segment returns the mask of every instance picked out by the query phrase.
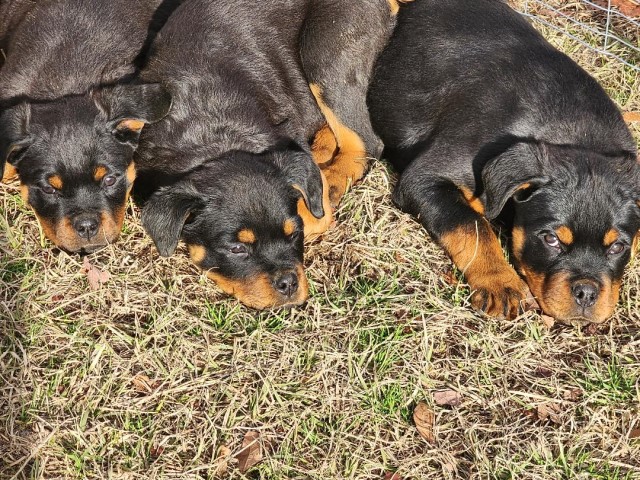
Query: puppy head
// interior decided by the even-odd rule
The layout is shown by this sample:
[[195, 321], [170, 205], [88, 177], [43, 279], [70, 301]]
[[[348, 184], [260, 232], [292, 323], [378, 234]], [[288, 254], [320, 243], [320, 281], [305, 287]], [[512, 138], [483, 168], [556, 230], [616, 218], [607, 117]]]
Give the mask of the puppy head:
[[143, 209], [142, 218], [143, 225], [154, 241], [161, 255], [172, 255], [181, 237], [188, 246], [191, 258], [199, 266], [227, 293], [235, 296], [247, 306], [258, 309], [301, 304], [307, 300], [308, 287], [303, 268], [303, 224], [297, 213], [297, 202], [302, 195], [314, 216], [323, 217], [321, 173], [308, 153], [300, 150], [290, 150], [257, 155], [241, 152], [232, 152], [192, 172], [175, 184], [160, 189], [150, 197]]
[[159, 120], [167, 113], [170, 103], [169, 95], [158, 85], [107, 87], [91, 95], [67, 97], [53, 102], [43, 103], [23, 104], [4, 110], [0, 116], [0, 163], [8, 162], [18, 173], [24, 199], [34, 210], [47, 237], [59, 247], [70, 252], [93, 251], [117, 239], [122, 226], [128, 195], [135, 177], [135, 169], [132, 159], [142, 127], [147, 123]]
[[487, 201], [487, 216], [495, 218], [509, 197], [513, 199], [515, 212], [512, 247], [515, 262], [544, 311], [560, 320], [585, 320], [600, 324], [612, 315], [618, 300], [620, 283], [624, 269], [632, 256], [640, 227], [640, 167], [630, 155], [606, 156], [588, 151], [563, 147], [528, 144], [518, 144], [486, 166], [483, 175]]

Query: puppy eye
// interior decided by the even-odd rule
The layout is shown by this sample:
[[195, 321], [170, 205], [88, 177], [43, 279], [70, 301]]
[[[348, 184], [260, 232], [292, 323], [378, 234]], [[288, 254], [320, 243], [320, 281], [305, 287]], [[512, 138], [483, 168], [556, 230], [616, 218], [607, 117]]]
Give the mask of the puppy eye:
[[560, 249], [560, 242], [558, 238], [555, 234], [548, 232], [544, 234], [543, 239], [547, 245], [551, 247], [556, 249]]
[[113, 186], [116, 182], [117, 181], [117, 177], [113, 175], [108, 175], [103, 178], [103, 185], [107, 187]]
[[300, 230], [296, 230], [288, 236], [289, 240], [293, 241], [297, 239], [300, 235]]
[[41, 186], [41, 190], [45, 193], [51, 195], [56, 193], [57, 191], [54, 187], [48, 184], [45, 184]]
[[617, 255], [621, 253], [626, 249], [626, 245], [623, 243], [618, 241], [618, 242], [613, 243], [610, 247], [607, 252], [608, 255]]
[[248, 254], [247, 246], [239, 244], [235, 245], [230, 248], [230, 252], [235, 255], [244, 255]]

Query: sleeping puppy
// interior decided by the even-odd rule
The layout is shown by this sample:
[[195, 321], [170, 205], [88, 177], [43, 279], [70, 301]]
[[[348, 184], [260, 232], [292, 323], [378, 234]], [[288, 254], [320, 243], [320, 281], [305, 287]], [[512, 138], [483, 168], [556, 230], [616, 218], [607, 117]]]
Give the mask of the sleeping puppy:
[[[193, 0], [183, 3], [170, 18], [153, 45], [140, 81], [165, 84], [174, 101], [169, 116], [142, 132], [136, 162], [140, 174], [136, 189], [144, 206], [141, 220], [163, 256], [172, 254], [181, 237], [188, 243], [192, 258], [225, 290], [250, 307], [261, 308], [300, 304], [307, 299], [307, 286], [302, 269], [302, 236], [322, 233], [331, 222], [331, 193], [337, 201], [349, 184], [364, 175], [367, 154], [379, 152], [382, 146], [371, 126], [366, 105], [366, 92], [375, 60], [388, 38], [395, 21], [390, 3], [385, 0], [315, 0], [254, 2], [249, 0]], [[312, 156], [309, 144], [313, 142], [316, 153]], [[323, 163], [324, 176], [315, 163]]]
[[12, 13], [12, 21], [7, 23], [6, 61], [0, 72], [0, 175], [6, 180], [18, 175], [24, 200], [33, 208], [46, 236], [59, 247], [70, 252], [90, 252], [115, 241], [121, 230], [128, 196], [135, 177], [135, 168], [132, 161], [142, 127], [163, 117], [170, 107], [170, 96], [160, 85], [150, 84], [124, 88], [120, 83], [127, 80], [135, 71], [134, 63], [152, 30], [165, 14], [159, 0], [146, 0], [137, 2], [88, 0], [53, 0], [40, 2], [28, 9], [28, 2], [18, 0], [3, 6]]
[[[368, 98], [374, 127], [385, 144], [385, 156], [403, 173], [394, 191], [394, 201], [404, 210], [416, 216], [464, 274], [472, 291], [472, 305], [494, 316], [515, 317], [529, 286], [544, 312], [559, 319], [602, 322], [611, 316], [618, 300], [621, 277], [634, 251], [640, 225], [640, 176], [635, 143], [618, 110], [597, 82], [565, 55], [556, 50], [516, 12], [499, 0], [421, 0], [402, 9], [393, 39], [380, 58]], [[489, 222], [512, 210], [512, 259], [523, 278], [506, 262], [497, 238]]]

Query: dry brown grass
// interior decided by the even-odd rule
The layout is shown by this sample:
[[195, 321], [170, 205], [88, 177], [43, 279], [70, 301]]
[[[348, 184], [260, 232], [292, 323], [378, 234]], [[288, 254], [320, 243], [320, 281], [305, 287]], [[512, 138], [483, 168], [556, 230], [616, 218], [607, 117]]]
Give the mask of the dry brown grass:
[[[146, 478], [213, 479], [223, 445], [236, 455], [248, 430], [260, 432], [265, 459], [244, 476], [231, 460], [226, 478], [383, 479], [385, 472], [396, 471], [404, 479], [494, 478], [499, 479], [640, 478], [640, 441], [629, 434], [640, 427], [640, 266], [637, 261], [629, 269], [616, 316], [602, 328], [545, 327], [537, 313], [529, 313], [512, 322], [484, 318], [468, 308], [468, 288], [445, 281], [451, 264], [413, 219], [394, 209], [388, 196], [393, 179], [383, 164], [377, 164], [363, 183], [348, 195], [338, 214], [338, 224], [323, 239], [308, 246], [306, 265], [313, 296], [303, 308], [262, 314], [248, 310], [225, 296], [188, 261], [183, 250], [170, 259], [160, 259], [149, 238], [142, 233], [137, 210], [132, 207], [121, 242], [90, 257], [90, 261], [113, 276], [100, 291], [91, 291], [81, 270], [82, 259], [55, 251], [42, 237], [32, 213], [23, 205], [15, 184], [0, 189], [0, 261], [0, 478]], [[552, 34], [552, 40], [569, 52], [601, 80], [625, 110], [640, 110], [640, 76]], [[436, 412], [435, 445], [423, 441], [412, 424], [411, 412], [417, 401], [425, 401]], [[456, 408], [434, 406], [433, 392], [450, 388], [462, 393], [463, 403]], [[539, 410], [555, 404], [560, 414], [540, 421]]]

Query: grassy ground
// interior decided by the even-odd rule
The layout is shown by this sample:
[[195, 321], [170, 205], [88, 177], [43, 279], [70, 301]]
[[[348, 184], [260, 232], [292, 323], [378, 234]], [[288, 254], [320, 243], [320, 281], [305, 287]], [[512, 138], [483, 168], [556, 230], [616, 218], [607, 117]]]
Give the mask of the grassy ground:
[[[257, 314], [225, 296], [186, 259], [184, 249], [170, 259], [161, 259], [140, 227], [138, 212], [132, 207], [121, 242], [88, 258], [91, 263], [112, 276], [98, 292], [90, 289], [79, 258], [56, 251], [41, 235], [33, 214], [22, 204], [16, 184], [0, 187], [0, 268], [0, 478], [57, 478], [188, 479], [211, 478], [226, 469], [225, 478], [402, 479], [496, 478], [500, 479], [640, 479], [640, 265], [637, 261], [629, 268], [616, 316], [605, 326], [578, 328], [547, 324], [533, 311], [512, 322], [487, 319], [469, 310], [467, 285], [455, 282], [449, 261], [412, 219], [394, 209], [388, 199], [394, 176], [379, 163], [347, 197], [338, 214], [338, 224], [322, 239], [308, 246], [306, 265], [313, 296], [303, 308]], [[550, 38], [598, 77], [624, 110], [640, 110], [640, 75], [549, 31]], [[426, 443], [413, 426], [412, 409], [422, 400], [435, 412], [435, 443]], [[235, 459], [248, 432], [256, 432], [260, 463], [242, 474]], [[434, 394], [442, 390], [460, 392], [460, 406], [436, 406]]]

